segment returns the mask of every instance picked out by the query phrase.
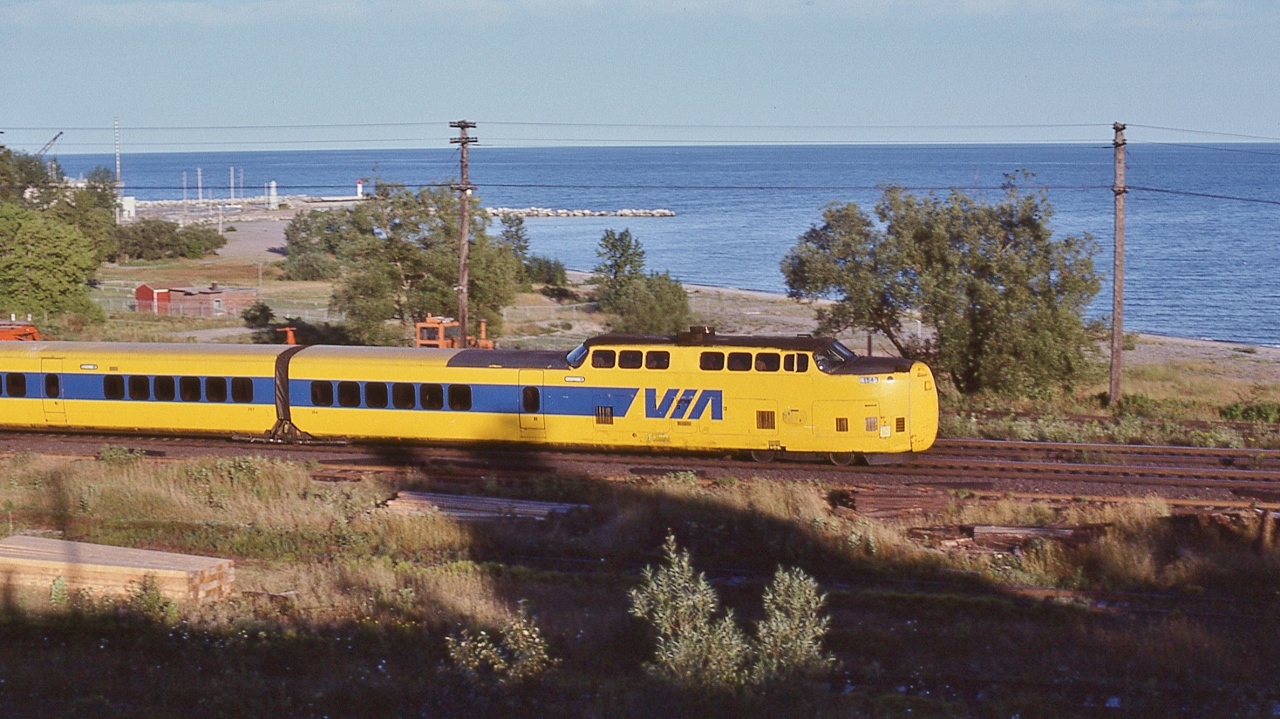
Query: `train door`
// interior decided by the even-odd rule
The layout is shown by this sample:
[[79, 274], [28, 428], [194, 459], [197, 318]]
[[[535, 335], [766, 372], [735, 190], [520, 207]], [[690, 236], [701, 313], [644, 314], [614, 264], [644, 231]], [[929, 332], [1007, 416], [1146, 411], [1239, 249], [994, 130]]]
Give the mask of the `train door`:
[[52, 425], [63, 425], [67, 423], [65, 411], [64, 396], [64, 389], [62, 385], [62, 378], [63, 360], [59, 358], [41, 358], [41, 394], [46, 423]]
[[543, 394], [544, 371], [521, 369], [518, 374], [520, 391], [519, 404], [519, 419], [521, 438], [526, 439], [540, 439], [545, 438], [546, 434]]

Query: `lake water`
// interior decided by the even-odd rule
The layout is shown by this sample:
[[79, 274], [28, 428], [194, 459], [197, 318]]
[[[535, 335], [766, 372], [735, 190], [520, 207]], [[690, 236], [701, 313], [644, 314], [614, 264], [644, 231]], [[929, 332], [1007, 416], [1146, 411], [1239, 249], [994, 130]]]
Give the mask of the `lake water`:
[[[779, 260], [830, 202], [856, 202], [869, 212], [879, 195], [878, 186], [889, 183], [915, 188], [994, 188], [1008, 172], [1031, 171], [1057, 211], [1051, 225], [1057, 234], [1092, 233], [1098, 241], [1097, 269], [1109, 281], [1113, 227], [1112, 147], [1099, 145], [944, 145], [501, 148], [471, 147], [471, 177], [485, 206], [604, 210], [667, 208], [677, 213], [673, 218], [531, 218], [526, 220], [533, 252], [558, 257], [571, 268], [589, 270], [595, 263], [595, 245], [604, 230], [629, 228], [646, 249], [647, 266], [691, 283], [784, 292]], [[1176, 145], [1129, 144], [1127, 182], [1132, 186], [1269, 200], [1272, 204], [1134, 190], [1127, 197], [1125, 329], [1280, 346], [1280, 144]], [[251, 195], [262, 195], [264, 183], [275, 180], [281, 194], [351, 195], [360, 177], [417, 185], [449, 181], [457, 175], [457, 149], [433, 150], [291, 151], [125, 154], [121, 163], [127, 193], [142, 199], [182, 199], [182, 172], [188, 175], [189, 196], [195, 199], [196, 169], [202, 168], [205, 191], [227, 198], [230, 166]], [[72, 176], [115, 161], [106, 155], [64, 155], [58, 159]], [[1105, 284], [1089, 312], [1096, 317], [1110, 314], [1110, 283]], [[999, 189], [970, 191], [995, 199]]]

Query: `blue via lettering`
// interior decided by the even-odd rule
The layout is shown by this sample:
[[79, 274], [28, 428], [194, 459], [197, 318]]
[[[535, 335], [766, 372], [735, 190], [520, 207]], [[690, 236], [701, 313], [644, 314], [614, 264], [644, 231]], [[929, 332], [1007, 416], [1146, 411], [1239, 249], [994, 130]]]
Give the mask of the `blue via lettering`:
[[701, 419], [709, 406], [712, 420], [723, 420], [723, 394], [720, 390], [672, 389], [666, 390], [659, 401], [655, 388], [645, 388], [645, 409], [646, 417], [651, 419], [658, 418], [685, 419], [692, 420]]

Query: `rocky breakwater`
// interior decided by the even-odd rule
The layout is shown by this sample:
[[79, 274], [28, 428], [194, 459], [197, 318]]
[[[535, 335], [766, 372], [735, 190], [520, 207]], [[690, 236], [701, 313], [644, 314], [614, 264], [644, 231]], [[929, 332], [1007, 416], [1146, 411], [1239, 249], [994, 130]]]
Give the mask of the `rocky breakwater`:
[[487, 211], [492, 215], [511, 215], [523, 217], [675, 217], [675, 212], [668, 209], [623, 209], [613, 210], [557, 209], [533, 207], [526, 208], [491, 208]]

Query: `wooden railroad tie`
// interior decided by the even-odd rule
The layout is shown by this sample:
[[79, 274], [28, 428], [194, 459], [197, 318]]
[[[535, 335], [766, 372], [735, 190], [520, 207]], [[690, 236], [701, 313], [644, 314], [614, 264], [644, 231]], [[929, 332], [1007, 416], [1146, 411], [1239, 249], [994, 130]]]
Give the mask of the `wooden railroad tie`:
[[60, 578], [69, 590], [87, 589], [103, 595], [125, 595], [136, 590], [147, 577], [153, 577], [156, 587], [165, 598], [175, 601], [199, 603], [227, 598], [235, 592], [234, 561], [225, 559], [68, 541], [28, 536], [12, 536], [0, 541], [0, 581], [6, 586], [21, 586], [48, 589]]

